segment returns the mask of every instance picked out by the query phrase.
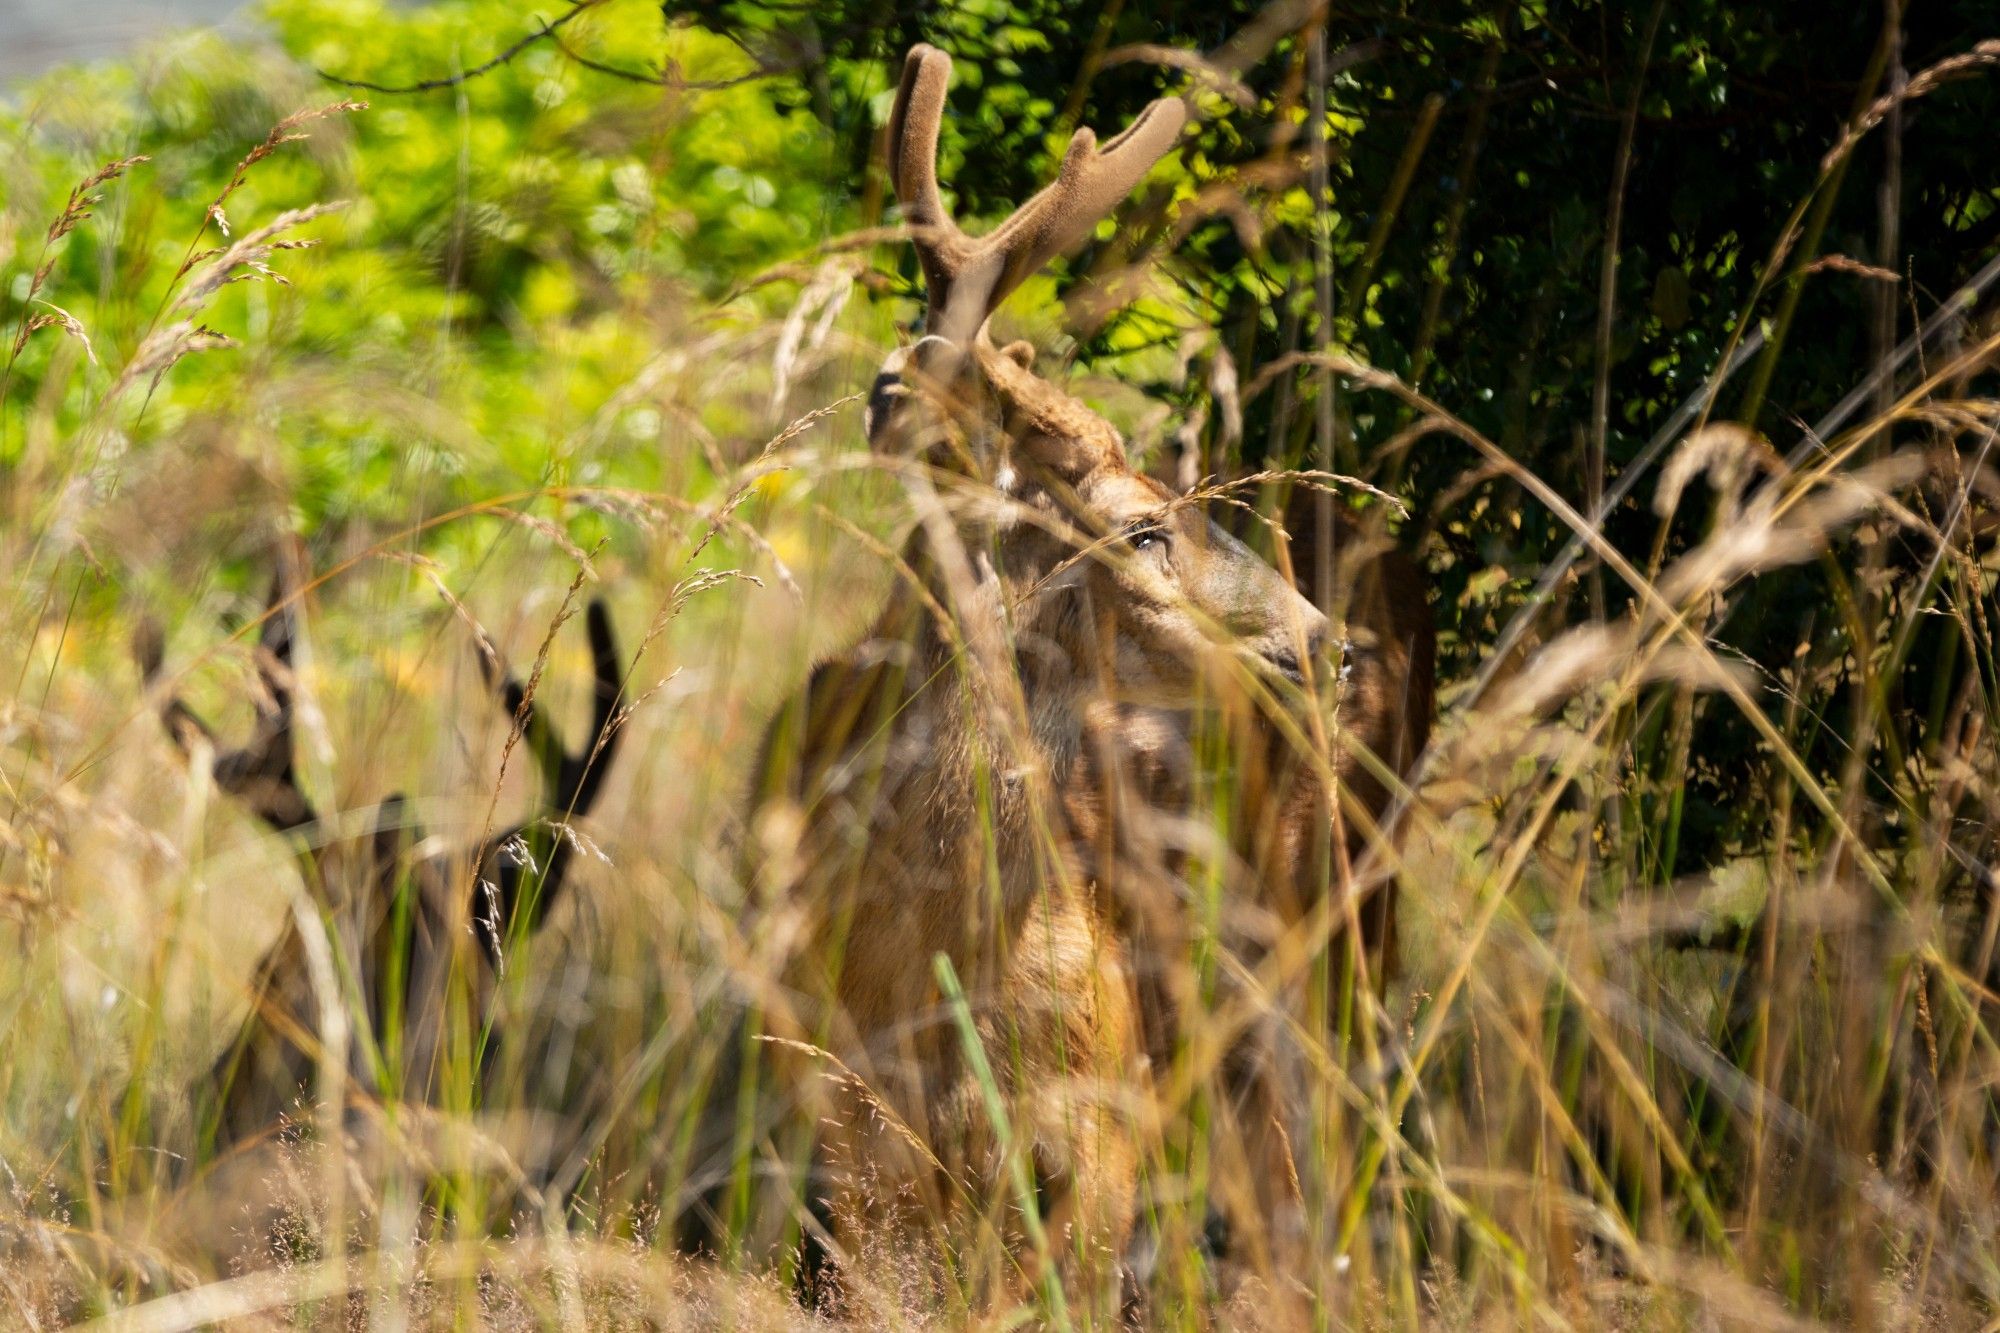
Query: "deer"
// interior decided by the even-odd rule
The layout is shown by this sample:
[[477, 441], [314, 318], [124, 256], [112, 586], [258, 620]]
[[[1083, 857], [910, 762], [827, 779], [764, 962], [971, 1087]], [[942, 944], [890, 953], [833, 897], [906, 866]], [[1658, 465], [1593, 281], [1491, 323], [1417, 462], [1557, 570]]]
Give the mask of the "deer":
[[[1034, 1185], [1009, 1197], [1028, 1219], [1009, 1239], [1030, 1276], [1056, 1255], [1123, 1259], [1137, 1210], [1138, 1134], [1127, 1091], [1147, 1077], [1131, 960], [1112, 898], [1086, 876], [1061, 795], [1078, 780], [1093, 716], [1121, 690], [1182, 702], [1205, 672], [1235, 671], [1301, 690], [1329, 641], [1329, 620], [1271, 565], [1179, 494], [1134, 467], [1114, 426], [1036, 371], [1029, 344], [994, 345], [987, 321], [1023, 280], [1078, 244], [1176, 142], [1186, 113], [1178, 99], [1156, 100], [1114, 139], [1077, 130], [1053, 182], [981, 238], [968, 237], [944, 208], [936, 155], [952, 62], [946, 53], [922, 44], [908, 53], [886, 131], [889, 173], [923, 278], [923, 335], [886, 359], [864, 419], [871, 450], [908, 477], [918, 520], [896, 562], [904, 574], [862, 640], [817, 665], [766, 734], [746, 822], [753, 896], [796, 940], [783, 997], [755, 1007], [742, 1049], [780, 1062], [773, 1085], [803, 1097], [818, 1064], [822, 1100], [799, 1113], [834, 1269], [872, 1234], [907, 1237], [912, 1218], [947, 1216], [963, 1196], [993, 1199], [1011, 1164], [988, 1098], [995, 1090], [1009, 1111], [1013, 1162]], [[723, 1160], [747, 1160], [743, 1107], [724, 1098], [716, 1120], [737, 1133]]]
[[[477, 658], [485, 685], [500, 700], [541, 773], [548, 815], [505, 830], [469, 849], [432, 850], [400, 794], [388, 796], [375, 810], [371, 828], [357, 836], [335, 836], [301, 786], [296, 761], [297, 687], [293, 666], [298, 595], [275, 579], [255, 652], [254, 726], [243, 745], [224, 748], [207, 722], [162, 683], [164, 647], [158, 628], [145, 624], [134, 645], [143, 684], [157, 695], [165, 731], [185, 758], [210, 753], [213, 782], [297, 850], [311, 901], [329, 923], [356, 997], [317, 994], [327, 981], [296, 913], [252, 969], [249, 1013], [211, 1068], [216, 1100], [203, 1131], [219, 1147], [243, 1147], [268, 1136], [312, 1097], [325, 1061], [337, 1055], [320, 1047], [322, 1004], [348, 1004], [365, 1023], [364, 1038], [382, 1045], [380, 1065], [351, 1040], [344, 1075], [353, 1096], [421, 1101], [435, 1095], [447, 1049], [446, 1008], [458, 977], [471, 988], [474, 1016], [492, 1017], [510, 958], [535, 936], [563, 895], [578, 852], [571, 821], [591, 811], [618, 751], [622, 666], [607, 606], [594, 598], [585, 613], [593, 670], [591, 741], [571, 750], [520, 681], [482, 644]], [[490, 1036], [477, 1051], [482, 1072], [492, 1068], [500, 1044]]]

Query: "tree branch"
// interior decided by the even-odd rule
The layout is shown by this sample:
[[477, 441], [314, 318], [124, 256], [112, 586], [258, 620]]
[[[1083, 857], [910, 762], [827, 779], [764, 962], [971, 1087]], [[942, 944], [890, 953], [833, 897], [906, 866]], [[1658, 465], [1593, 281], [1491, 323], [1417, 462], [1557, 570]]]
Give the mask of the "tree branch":
[[561, 43], [556, 32], [604, 0], [578, 0], [571, 10], [551, 23], [538, 19], [539, 29], [521, 38], [481, 65], [448, 77], [424, 80], [409, 85], [395, 86], [339, 76], [323, 70], [315, 70], [319, 77], [337, 85], [387, 94], [409, 94], [455, 87], [505, 64], [530, 46], [545, 39], [554, 41], [570, 57], [593, 68], [646, 82], [659, 82], [645, 76], [601, 66], [577, 56]]

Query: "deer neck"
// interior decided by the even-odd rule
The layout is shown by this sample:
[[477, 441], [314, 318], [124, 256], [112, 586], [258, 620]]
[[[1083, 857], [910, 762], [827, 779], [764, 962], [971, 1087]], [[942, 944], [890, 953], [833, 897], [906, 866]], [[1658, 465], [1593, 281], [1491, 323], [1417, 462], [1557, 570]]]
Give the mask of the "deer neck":
[[[949, 739], [935, 754], [938, 784], [968, 791], [986, 770], [1001, 825], [1032, 820], [1037, 802], [1060, 790], [1079, 754], [1087, 709], [1106, 688], [1108, 673], [1083, 567], [1068, 544], [1049, 534], [1049, 524], [1024, 520], [1012, 523], [920, 524], [902, 554], [917, 579], [901, 585], [878, 622], [877, 635], [912, 644], [913, 683], [921, 682], [921, 705], [906, 721]], [[1047, 496], [1022, 493], [1013, 498], [1027, 509], [1053, 505]], [[941, 623], [936, 609], [949, 609], [950, 623]]]

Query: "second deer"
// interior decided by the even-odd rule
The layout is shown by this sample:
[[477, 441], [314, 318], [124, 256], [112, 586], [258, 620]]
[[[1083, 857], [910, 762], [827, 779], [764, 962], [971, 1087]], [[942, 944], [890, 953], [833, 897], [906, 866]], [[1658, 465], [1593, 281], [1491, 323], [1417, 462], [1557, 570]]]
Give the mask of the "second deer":
[[[242, 1146], [274, 1133], [284, 1120], [310, 1108], [329, 1058], [344, 1064], [347, 1122], [388, 1100], [422, 1101], [437, 1096], [451, 1061], [469, 1057], [483, 1076], [494, 1063], [498, 1041], [478, 1028], [489, 1021], [510, 959], [530, 945], [562, 895], [576, 855], [572, 821], [590, 812], [616, 754], [622, 667], [605, 604], [593, 601], [586, 612], [593, 670], [592, 739], [569, 750], [522, 685], [482, 651], [481, 673], [506, 707], [544, 779], [546, 815], [487, 838], [469, 851], [432, 850], [399, 795], [386, 798], [361, 836], [339, 836], [308, 799], [295, 767], [296, 684], [293, 665], [299, 597], [280, 581], [274, 587], [257, 646], [256, 726], [245, 745], [217, 753], [211, 766], [215, 784], [296, 846], [316, 921], [291, 920], [261, 957], [249, 981], [250, 1012], [213, 1067], [207, 1134], [223, 1145]], [[209, 727], [176, 695], [166, 695], [160, 705], [168, 733], [185, 755], [215, 745]], [[455, 1050], [449, 1013], [461, 993], [470, 997], [473, 1031], [468, 1051]], [[136, 647], [147, 684], [158, 684], [163, 654], [156, 630], [146, 632]], [[346, 1012], [347, 1051], [328, 1051], [324, 1017], [329, 1004]], [[316, 962], [308, 925], [320, 932], [332, 971]], [[538, 1157], [552, 1160], [556, 1145], [544, 1144]]]

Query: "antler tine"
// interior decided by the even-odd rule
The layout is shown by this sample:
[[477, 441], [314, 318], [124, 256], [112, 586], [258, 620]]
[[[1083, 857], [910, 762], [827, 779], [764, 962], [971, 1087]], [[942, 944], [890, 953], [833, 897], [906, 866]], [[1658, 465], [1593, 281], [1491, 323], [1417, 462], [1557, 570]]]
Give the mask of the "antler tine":
[[474, 861], [481, 869], [476, 881], [472, 915], [477, 935], [496, 969], [503, 965], [505, 941], [516, 929], [535, 930], [561, 896], [573, 857], [574, 835], [557, 826], [590, 811], [619, 744], [618, 703], [623, 687], [623, 669], [606, 602], [594, 598], [586, 610], [593, 669], [593, 721], [590, 741], [576, 751], [569, 750], [511, 674], [498, 683], [518, 726], [525, 708], [531, 734], [538, 736], [536, 753], [549, 789], [544, 798], [550, 815], [507, 830], [480, 847]]
[[[218, 787], [243, 801], [254, 813], [279, 832], [289, 832], [317, 822], [317, 816], [299, 783], [294, 760], [293, 725], [292, 626], [283, 576], [274, 579], [259, 643], [257, 668], [264, 692], [252, 701], [258, 720], [247, 745], [215, 755], [211, 771]], [[216, 740], [213, 730], [176, 694], [161, 701], [160, 713], [169, 736], [184, 755], [192, 753], [197, 735], [212, 746]], [[145, 684], [153, 685], [161, 673], [164, 643], [157, 624], [147, 620], [135, 636], [134, 648]]]
[[966, 237], [944, 210], [936, 173], [937, 144], [951, 68], [951, 58], [939, 49], [921, 43], [909, 52], [888, 129], [889, 169], [925, 274], [927, 301], [926, 331], [959, 343], [971, 338], [1005, 297], [1051, 259], [1080, 242], [1171, 147], [1185, 122], [1186, 108], [1178, 98], [1159, 99], [1148, 105], [1127, 129], [1099, 147], [1093, 130], [1082, 128], [1074, 133], [1055, 181], [1031, 198], [990, 234], [976, 240]]
[[1099, 147], [1093, 130], [1081, 127], [1073, 134], [1055, 181], [1034, 196], [977, 245], [1000, 257], [1000, 276], [985, 301], [988, 314], [1024, 280], [1090, 235], [1098, 220], [1109, 213], [1174, 144], [1185, 122], [1186, 107], [1178, 98], [1162, 98], [1150, 103], [1126, 129]]
[[945, 210], [937, 177], [937, 148], [952, 64], [948, 54], [927, 44], [917, 44], [907, 56], [887, 131], [888, 163], [893, 186], [907, 222], [925, 279], [928, 332], [946, 307], [972, 244]]
[[587, 623], [592, 659], [593, 687], [593, 720], [588, 739], [579, 750], [572, 751], [536, 701], [531, 700], [519, 679], [483, 652], [475, 656], [485, 684], [499, 694], [507, 714], [526, 742], [548, 789], [545, 801], [554, 809], [565, 814], [587, 814], [615, 754], [618, 729], [613, 723], [623, 686], [622, 664], [611, 625], [608, 606], [600, 599], [593, 599], [587, 608]]
[[593, 705], [591, 731], [582, 748], [565, 758], [553, 798], [574, 815], [586, 814], [593, 805], [616, 752], [620, 731], [617, 714], [623, 683], [622, 663], [605, 601], [594, 599], [587, 608], [587, 626], [593, 663]]
[[[942, 231], [947, 237], [964, 239], [943, 206], [936, 170], [937, 147], [952, 63], [946, 52], [921, 43], [909, 51], [888, 126], [889, 170], [906, 219], [915, 227]], [[927, 246], [921, 235], [917, 243], [921, 254]]]

